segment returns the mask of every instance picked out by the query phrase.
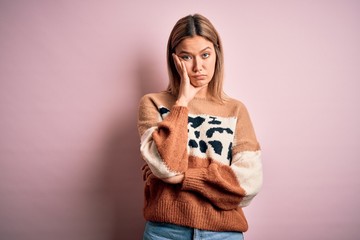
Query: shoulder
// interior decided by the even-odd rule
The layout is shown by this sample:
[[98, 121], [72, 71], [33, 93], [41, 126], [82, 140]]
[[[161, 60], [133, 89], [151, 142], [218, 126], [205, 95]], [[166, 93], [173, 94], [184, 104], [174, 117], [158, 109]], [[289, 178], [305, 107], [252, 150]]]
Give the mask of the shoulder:
[[166, 106], [173, 105], [176, 100], [175, 96], [174, 96], [167, 92], [159, 92], [157, 93], [150, 93], [143, 95], [140, 99], [139, 103], [140, 107], [145, 105], [162, 106], [160, 105]]
[[235, 110], [237, 112], [247, 111], [247, 108], [244, 103], [240, 100], [230, 97], [226, 97], [224, 101], [224, 104], [227, 108]]
[[154, 100], [171, 100], [175, 98], [174, 96], [169, 93], [164, 91], [165, 92], [149, 93], [148, 93], [144, 95], [140, 98], [140, 101], [145, 101], [153, 99]]

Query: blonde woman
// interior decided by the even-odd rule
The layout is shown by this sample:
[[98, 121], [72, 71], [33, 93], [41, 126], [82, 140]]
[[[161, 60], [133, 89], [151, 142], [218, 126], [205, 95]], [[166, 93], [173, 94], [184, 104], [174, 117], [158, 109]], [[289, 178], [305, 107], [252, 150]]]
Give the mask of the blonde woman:
[[139, 105], [138, 128], [141, 139], [140, 151], [145, 162], [143, 173], [145, 184], [144, 216], [146, 220], [144, 239], [148, 240], [181, 239], [243, 239], [243, 233], [249, 228], [242, 208], [248, 205], [261, 188], [262, 182], [262, 169], [259, 145], [247, 110], [243, 103], [224, 94], [223, 89], [223, 73], [224, 69], [223, 48], [218, 33], [210, 21], [202, 15], [196, 14], [181, 18], [175, 25], [169, 37], [167, 48], [167, 58], [169, 77], [169, 84], [166, 91], [148, 94], [142, 97]]

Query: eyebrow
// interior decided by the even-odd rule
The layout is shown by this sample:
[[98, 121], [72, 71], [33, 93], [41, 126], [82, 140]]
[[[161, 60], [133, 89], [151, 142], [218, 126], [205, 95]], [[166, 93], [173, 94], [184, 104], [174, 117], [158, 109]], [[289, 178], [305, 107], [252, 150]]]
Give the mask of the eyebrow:
[[[191, 53], [184, 50], [182, 50], [178, 53], [180, 54], [184, 54], [182, 53], [189, 54]], [[207, 46], [207, 47], [201, 50], [200, 53], [208, 49], [213, 49], [211, 47]]]

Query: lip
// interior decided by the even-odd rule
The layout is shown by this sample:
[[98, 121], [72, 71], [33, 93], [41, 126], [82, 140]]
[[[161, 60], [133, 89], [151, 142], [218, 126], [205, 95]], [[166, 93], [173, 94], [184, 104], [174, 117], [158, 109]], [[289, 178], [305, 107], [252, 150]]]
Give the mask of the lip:
[[193, 75], [192, 77], [196, 79], [205, 79], [206, 77], [206, 75], [204, 74], [201, 74], [197, 75]]

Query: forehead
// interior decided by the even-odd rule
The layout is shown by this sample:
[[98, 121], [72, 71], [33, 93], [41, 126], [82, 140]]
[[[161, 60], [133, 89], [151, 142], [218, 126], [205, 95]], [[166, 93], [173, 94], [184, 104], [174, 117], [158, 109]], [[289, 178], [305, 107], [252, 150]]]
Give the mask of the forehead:
[[209, 47], [212, 49], [213, 49], [213, 43], [205, 38], [200, 36], [193, 36], [195, 37], [190, 37], [185, 39], [180, 42], [176, 48], [176, 51], [180, 51], [197, 52]]

